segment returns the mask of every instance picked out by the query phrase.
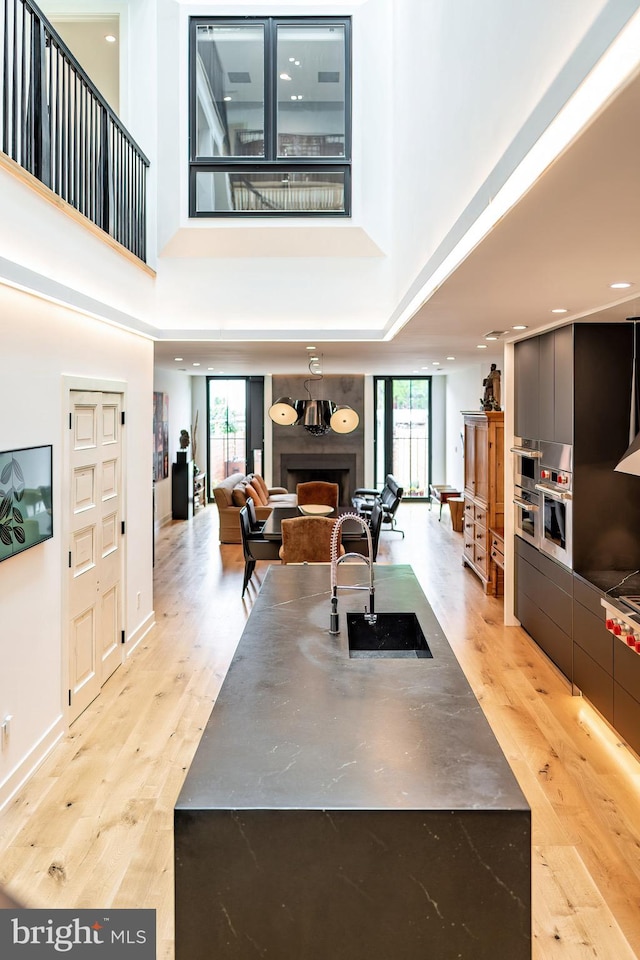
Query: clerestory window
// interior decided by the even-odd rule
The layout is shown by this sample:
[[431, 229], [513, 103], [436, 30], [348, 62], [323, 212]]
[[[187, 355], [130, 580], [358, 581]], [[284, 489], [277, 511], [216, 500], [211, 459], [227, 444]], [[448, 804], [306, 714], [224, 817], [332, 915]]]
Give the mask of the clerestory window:
[[253, 216], [349, 216], [351, 191], [350, 18], [211, 18], [191, 17], [190, 38], [190, 217]]

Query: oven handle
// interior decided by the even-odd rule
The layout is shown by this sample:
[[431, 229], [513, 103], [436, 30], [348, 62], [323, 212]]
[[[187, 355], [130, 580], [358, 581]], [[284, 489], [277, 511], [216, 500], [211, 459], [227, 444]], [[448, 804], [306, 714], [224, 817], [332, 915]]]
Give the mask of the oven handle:
[[542, 455], [541, 451], [528, 448], [514, 446], [510, 448], [510, 452], [514, 453], [521, 456], [532, 459], [540, 459]]
[[514, 496], [513, 499], [513, 503], [518, 506], [524, 507], [532, 512], [536, 512], [539, 510], [539, 506], [528, 501], [522, 498]]
[[567, 492], [558, 492], [540, 484], [536, 484], [535, 489], [557, 501], [563, 502], [572, 500], [572, 495]]

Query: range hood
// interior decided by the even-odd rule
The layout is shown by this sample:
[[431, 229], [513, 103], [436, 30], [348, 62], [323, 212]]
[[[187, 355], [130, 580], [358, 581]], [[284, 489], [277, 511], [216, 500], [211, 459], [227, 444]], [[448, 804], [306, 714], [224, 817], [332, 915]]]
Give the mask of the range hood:
[[631, 383], [631, 394], [629, 436], [629, 446], [616, 466], [614, 471], [640, 476], [640, 432], [638, 432], [638, 402], [637, 379], [637, 329], [640, 318], [635, 317], [627, 319], [634, 324], [633, 337], [633, 359]]
[[640, 476], [640, 433], [638, 433], [619, 462], [615, 467], [615, 471]]

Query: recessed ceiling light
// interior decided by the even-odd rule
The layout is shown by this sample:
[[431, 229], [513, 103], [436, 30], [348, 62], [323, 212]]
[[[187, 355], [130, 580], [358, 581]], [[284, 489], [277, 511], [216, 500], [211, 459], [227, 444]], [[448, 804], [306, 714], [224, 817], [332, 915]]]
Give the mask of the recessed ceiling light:
[[456, 359], [454, 356], [447, 356], [446, 359], [450, 361], [452, 361]]
[[432, 365], [439, 366], [440, 362], [441, 361], [434, 361], [433, 360]]
[[302, 63], [298, 60], [295, 60], [293, 61], [295, 65], [299, 66]]
[[554, 308], [550, 311], [555, 314], [563, 314], [568, 312], [567, 308]]
[[196, 367], [200, 366], [200, 363], [198, 362], [193, 362], [193, 364], [192, 365]]
[[232, 97], [230, 96], [224, 96], [223, 99], [226, 102], [228, 102], [232, 100]]
[[284, 72], [279, 75], [279, 79], [286, 81], [290, 81], [292, 78], [285, 72]]
[[311, 346], [307, 346], [306, 349], [309, 350], [314, 350], [316, 349], [315, 345]]
[[632, 284], [629, 282], [617, 282], [610, 284], [610, 289], [620, 289], [629, 288]]
[[109, 34], [104, 37], [105, 41], [110, 43], [114, 43], [116, 42], [116, 38], [113, 34]]
[[516, 324], [518, 325], [513, 325], [512, 329], [517, 330], [524, 330], [528, 328], [527, 325], [521, 324]]
[[429, 368], [428, 366], [424, 366], [420, 368], [424, 370], [430, 369]]
[[289, 62], [293, 63], [295, 62], [295, 58], [293, 57], [289, 57]]
[[479, 349], [487, 349], [487, 345], [485, 344], [478, 344], [477, 347]]
[[297, 100], [297, 96], [295, 95], [291, 95], [290, 98], [292, 101], [296, 101]]
[[174, 359], [176, 362], [180, 362], [184, 359], [181, 357], [174, 357]]
[[213, 369], [215, 368], [211, 367], [206, 368], [210, 371], [215, 370]]
[[496, 341], [499, 339], [498, 336], [494, 335], [487, 335], [485, 338], [486, 340], [491, 341]]

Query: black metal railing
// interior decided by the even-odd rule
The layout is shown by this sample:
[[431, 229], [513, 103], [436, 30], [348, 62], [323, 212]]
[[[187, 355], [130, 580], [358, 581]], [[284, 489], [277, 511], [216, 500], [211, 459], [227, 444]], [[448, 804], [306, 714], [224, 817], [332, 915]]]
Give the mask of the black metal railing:
[[62, 40], [32, 0], [0, 0], [0, 80], [2, 87], [0, 102], [0, 146], [3, 152], [140, 259], [146, 261], [146, 172], [149, 162]]

